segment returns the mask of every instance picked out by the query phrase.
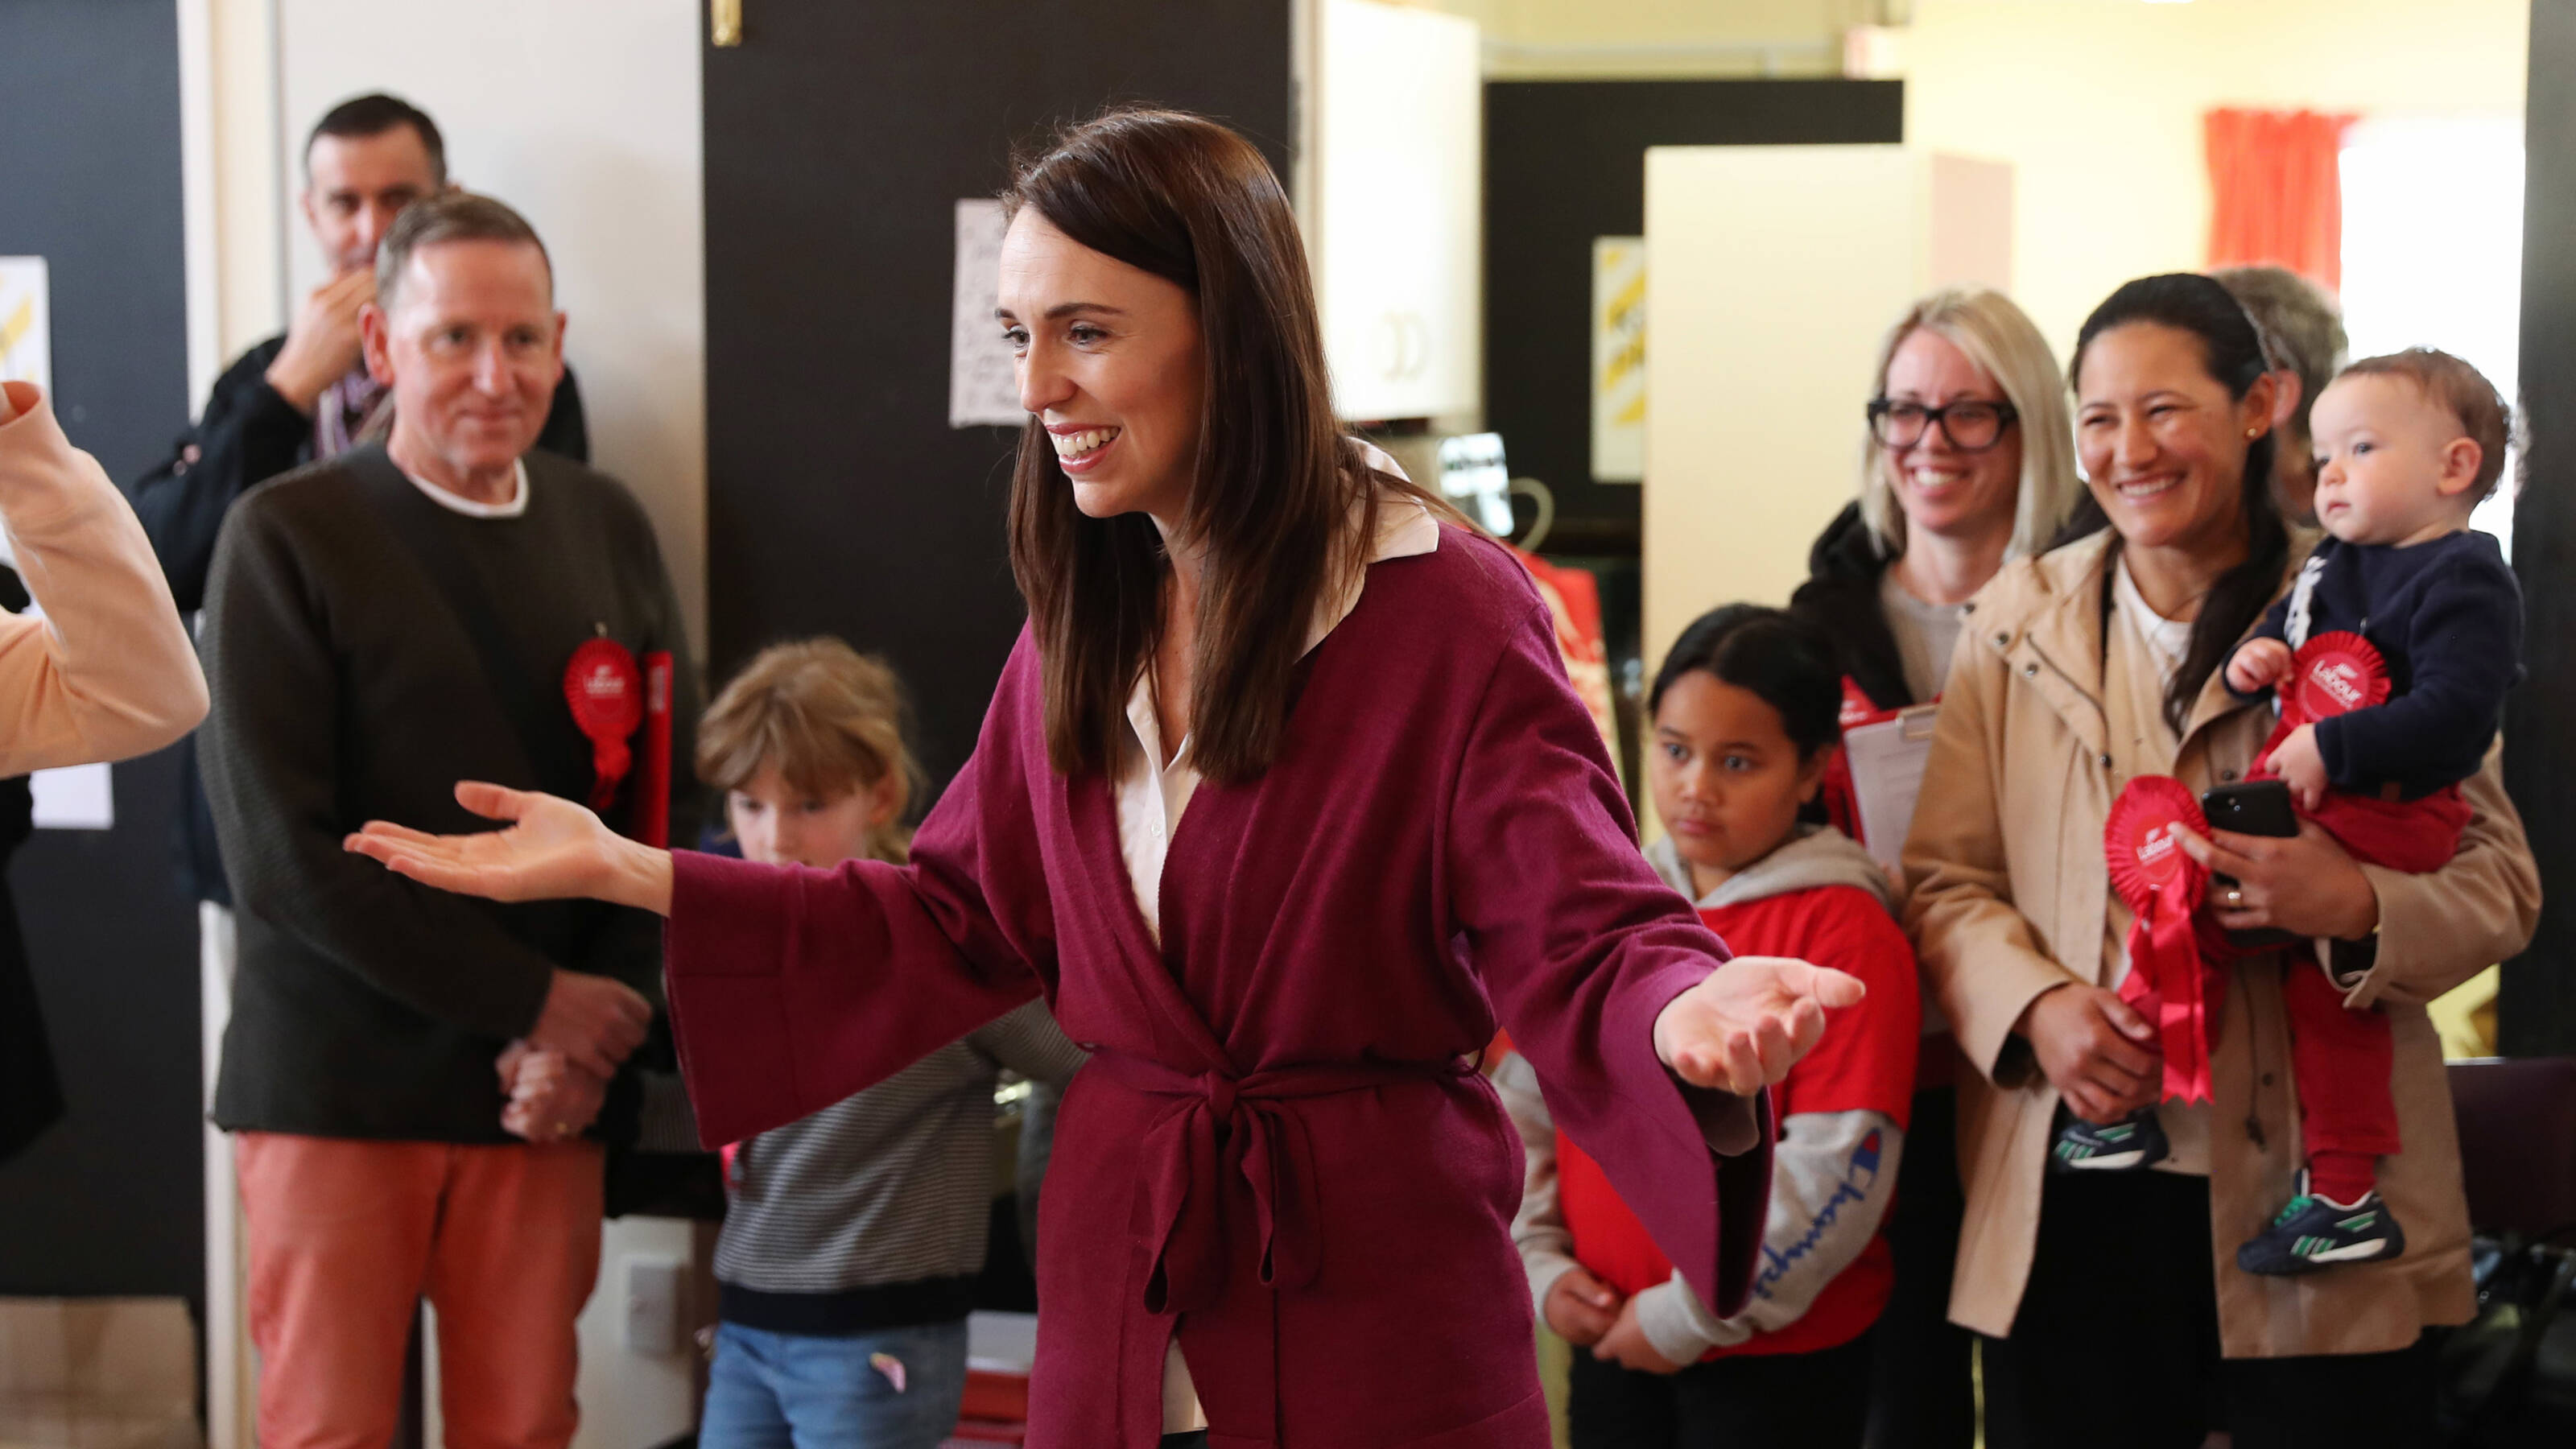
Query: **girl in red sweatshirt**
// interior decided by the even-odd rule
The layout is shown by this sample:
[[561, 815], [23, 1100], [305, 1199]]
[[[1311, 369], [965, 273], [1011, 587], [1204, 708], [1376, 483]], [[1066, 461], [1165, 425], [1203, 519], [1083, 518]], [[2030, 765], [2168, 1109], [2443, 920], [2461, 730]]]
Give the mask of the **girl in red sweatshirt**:
[[1649, 787], [1667, 836], [1646, 849], [1649, 859], [1736, 953], [1795, 957], [1856, 974], [1870, 991], [1772, 1093], [1780, 1128], [1759, 1273], [1749, 1305], [1732, 1318], [1713, 1318], [1653, 1243], [1594, 1161], [1557, 1131], [1527, 1063], [1509, 1058], [1495, 1076], [1525, 1146], [1528, 1174], [1515, 1232], [1540, 1317], [1575, 1346], [1568, 1420], [1574, 1449], [1860, 1445], [1868, 1398], [1868, 1336], [1894, 1281], [1890, 1248], [1880, 1229], [1894, 1190], [1914, 1075], [1921, 1005], [1914, 956], [1895, 918], [1892, 884], [1864, 850], [1832, 829], [1800, 824], [1837, 740], [1841, 676], [1832, 642], [1810, 623], [1774, 609], [1734, 604], [1698, 619], [1672, 648], [1650, 694]]

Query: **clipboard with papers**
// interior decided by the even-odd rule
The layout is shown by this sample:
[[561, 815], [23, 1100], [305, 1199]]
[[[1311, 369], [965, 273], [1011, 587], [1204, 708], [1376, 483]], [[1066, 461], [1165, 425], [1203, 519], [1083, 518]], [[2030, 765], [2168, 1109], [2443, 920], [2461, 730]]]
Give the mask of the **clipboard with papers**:
[[1842, 735], [1863, 846], [1873, 858], [1888, 867], [1896, 867], [1914, 814], [1934, 730], [1937, 703], [1901, 709], [1893, 718], [1852, 728]]

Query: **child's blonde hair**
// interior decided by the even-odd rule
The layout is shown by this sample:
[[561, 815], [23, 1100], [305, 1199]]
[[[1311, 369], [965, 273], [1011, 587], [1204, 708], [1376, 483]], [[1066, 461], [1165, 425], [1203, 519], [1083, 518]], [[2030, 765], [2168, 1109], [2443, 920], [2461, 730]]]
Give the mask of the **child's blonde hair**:
[[766, 767], [774, 767], [791, 788], [824, 799], [893, 780], [894, 811], [887, 821], [871, 828], [866, 851], [871, 858], [898, 862], [906, 858], [911, 832], [901, 823], [922, 773], [904, 741], [908, 704], [899, 678], [881, 658], [860, 654], [838, 638], [820, 637], [770, 646], [752, 659], [724, 688], [704, 714], [697, 735], [695, 764], [699, 777], [716, 790], [740, 790]]

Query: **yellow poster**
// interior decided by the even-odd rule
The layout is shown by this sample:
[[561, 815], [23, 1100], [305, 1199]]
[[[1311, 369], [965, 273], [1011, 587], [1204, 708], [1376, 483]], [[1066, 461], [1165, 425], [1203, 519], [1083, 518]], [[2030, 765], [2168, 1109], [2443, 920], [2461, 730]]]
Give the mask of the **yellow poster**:
[[47, 266], [44, 257], [0, 257], [0, 381], [29, 381], [51, 393], [49, 296]]
[[1601, 237], [1594, 241], [1591, 471], [1595, 482], [1641, 482], [1643, 470], [1646, 401], [1645, 330], [1646, 249], [1643, 237]]

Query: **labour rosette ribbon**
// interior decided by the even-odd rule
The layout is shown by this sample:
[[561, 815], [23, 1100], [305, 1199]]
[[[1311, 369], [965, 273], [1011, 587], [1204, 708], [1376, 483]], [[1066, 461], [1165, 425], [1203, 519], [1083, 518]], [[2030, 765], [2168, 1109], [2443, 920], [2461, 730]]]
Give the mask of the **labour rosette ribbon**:
[[596, 812], [608, 809], [632, 764], [630, 738], [645, 718], [643, 675], [632, 653], [604, 632], [576, 648], [565, 670], [563, 689], [575, 723], [592, 747], [594, 780], [589, 802]]
[[2313, 637], [2295, 654], [2290, 677], [2279, 691], [2283, 729], [2291, 729], [2385, 703], [2392, 692], [2390, 674], [2383, 656], [2366, 638], [2355, 632], [2337, 631]]
[[2224, 989], [2216, 967], [2230, 954], [2221, 932], [2198, 918], [2211, 873], [2187, 855], [2172, 832], [2178, 825], [2206, 837], [2210, 827], [2195, 797], [2180, 781], [2162, 775], [2133, 779], [2113, 805], [2105, 827], [2105, 853], [2111, 884], [2135, 915], [2125, 940], [2131, 968], [2119, 988], [2119, 996], [2156, 1026], [2163, 1056], [2163, 1095], [2188, 1103], [2211, 1100], [2209, 1045], [2214, 1034], [2213, 1018]]
[[[2453, 856], [2472, 812], [2456, 784], [2412, 800], [2331, 789], [2314, 809], [2301, 811], [2360, 861], [2416, 874], [2437, 870]], [[2295, 654], [2290, 675], [2276, 687], [2281, 713], [2250, 778], [2273, 778], [2272, 754], [2298, 729], [2386, 703], [2392, 695], [2391, 671], [2381, 653], [2359, 633], [2338, 631], [2313, 637]]]

